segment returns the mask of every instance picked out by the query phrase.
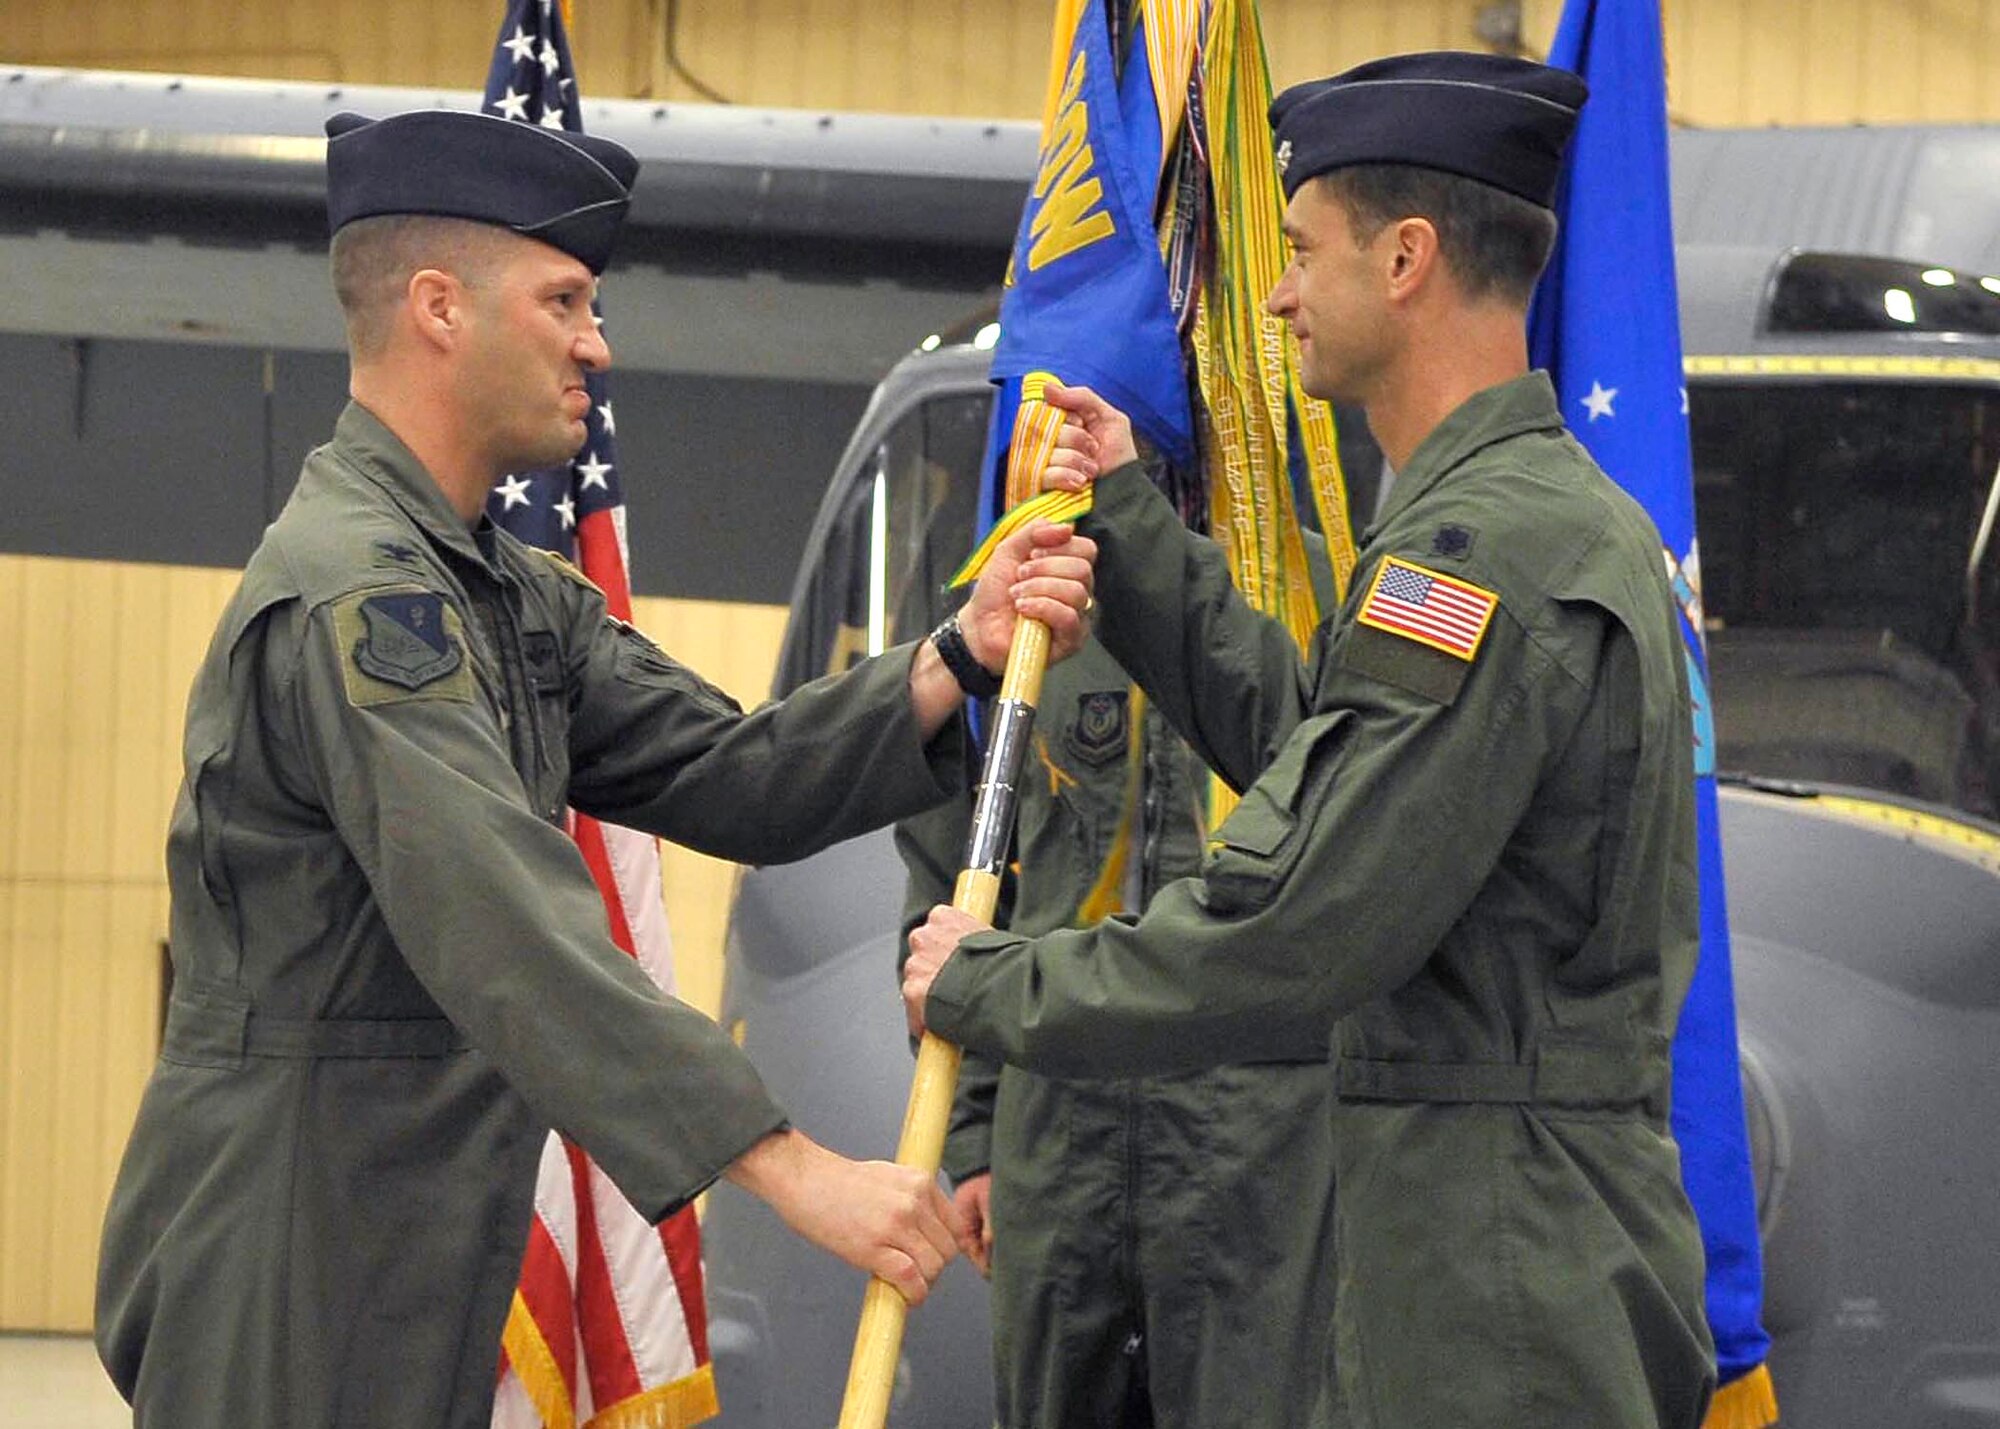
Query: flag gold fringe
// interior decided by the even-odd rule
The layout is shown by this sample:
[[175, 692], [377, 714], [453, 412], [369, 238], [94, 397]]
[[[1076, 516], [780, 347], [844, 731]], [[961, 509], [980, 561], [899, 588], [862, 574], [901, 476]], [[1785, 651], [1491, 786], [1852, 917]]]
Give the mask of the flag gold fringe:
[[[1302, 391], [1296, 346], [1286, 323], [1269, 313], [1264, 302], [1282, 275], [1285, 259], [1280, 223], [1283, 207], [1267, 114], [1272, 91], [1257, 12], [1252, 0], [1215, 0], [1203, 49], [1201, 79], [1213, 198], [1214, 260], [1199, 298], [1192, 337], [1199, 381], [1210, 416], [1206, 455], [1211, 533], [1224, 550], [1233, 579], [1249, 605], [1284, 624], [1303, 651], [1320, 620], [1289, 480], [1294, 412], [1337, 591], [1344, 595], [1356, 561], [1331, 410]], [[1236, 796], [1217, 778], [1209, 798], [1212, 825], [1226, 818]]]
[[594, 1415], [584, 1429], [689, 1429], [718, 1415], [720, 1408], [712, 1365], [703, 1364], [692, 1374], [637, 1395]]
[[1766, 1429], [1779, 1421], [1779, 1413], [1774, 1386], [1768, 1366], [1760, 1365], [1754, 1370], [1719, 1388], [1703, 1423], [1703, 1429]]
[[514, 1295], [502, 1337], [502, 1345], [508, 1360], [546, 1429], [574, 1429], [575, 1421], [570, 1388], [564, 1379], [553, 1355], [519, 1290]]

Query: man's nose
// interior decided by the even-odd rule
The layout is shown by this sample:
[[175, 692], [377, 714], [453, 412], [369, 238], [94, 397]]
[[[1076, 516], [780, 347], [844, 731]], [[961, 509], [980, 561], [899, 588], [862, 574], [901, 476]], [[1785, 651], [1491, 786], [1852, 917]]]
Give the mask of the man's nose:
[[580, 335], [576, 350], [577, 360], [588, 369], [594, 371], [604, 371], [612, 365], [612, 349], [602, 330], [601, 321], [593, 317], [589, 331]]
[[1295, 305], [1293, 290], [1288, 273], [1279, 280], [1265, 300], [1266, 311], [1276, 317], [1285, 318]]

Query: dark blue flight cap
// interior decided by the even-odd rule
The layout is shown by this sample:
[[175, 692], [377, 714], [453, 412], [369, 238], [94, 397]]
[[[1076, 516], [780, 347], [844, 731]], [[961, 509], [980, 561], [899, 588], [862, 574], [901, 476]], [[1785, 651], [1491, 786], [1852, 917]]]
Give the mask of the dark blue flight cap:
[[1467, 52], [1445, 51], [1393, 56], [1363, 64], [1333, 77], [1290, 87], [1275, 99], [1269, 111], [1282, 179], [1288, 199], [1309, 178], [1340, 168], [1363, 164], [1402, 164], [1441, 170], [1484, 182], [1546, 208], [1552, 209], [1563, 153], [1589, 91], [1583, 81], [1571, 72], [1515, 58]]
[[608, 140], [475, 113], [439, 109], [408, 112], [376, 121], [345, 111], [327, 120], [328, 211], [333, 232], [356, 219], [393, 214], [435, 215], [490, 223], [549, 244], [602, 273], [627, 209], [639, 162], [626, 148]]

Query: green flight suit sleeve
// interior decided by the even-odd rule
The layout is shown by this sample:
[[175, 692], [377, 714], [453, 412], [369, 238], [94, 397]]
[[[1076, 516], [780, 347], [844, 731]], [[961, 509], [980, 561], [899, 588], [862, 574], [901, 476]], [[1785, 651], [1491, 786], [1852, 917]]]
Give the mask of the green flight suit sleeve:
[[603, 905], [579, 852], [565, 831], [530, 812], [498, 722], [473, 685], [462, 616], [438, 595], [406, 590], [402, 597], [439, 611], [464, 663], [445, 675], [367, 660], [354, 638], [358, 596], [318, 607], [300, 618], [288, 712], [313, 793], [363, 873], [388, 931], [411, 969], [444, 1013], [547, 1122], [580, 1142], [642, 1213], [656, 1220], [684, 1205], [755, 1141], [785, 1122], [749, 1061], [710, 1019], [661, 993], [607, 935]]
[[[1072, 1076], [1128, 1076], [1198, 1069], [1256, 1057], [1323, 1057], [1336, 1019], [1411, 979], [1496, 867], [1546, 768], [1573, 735], [1589, 694], [1502, 605], [1457, 689], [1441, 695], [1438, 676], [1455, 657], [1388, 635], [1388, 645], [1346, 639], [1331, 654], [1316, 714], [1302, 722], [1214, 836], [1199, 875], [1168, 886], [1138, 921], [1121, 919], [1028, 941], [997, 933], [968, 937], [932, 986], [925, 1017], [940, 1034], [1036, 1072]], [[1594, 644], [1606, 618], [1596, 607], [1562, 607], [1565, 637]]]
[[1136, 462], [1103, 476], [1095, 485], [1092, 511], [1079, 520], [1079, 529], [1100, 544], [1096, 567], [1097, 635], [1117, 661], [1146, 692], [1203, 760], [1239, 792], [1256, 779], [1310, 708], [1312, 680], [1294, 640], [1282, 624], [1251, 609], [1230, 579], [1224, 554], [1215, 542], [1188, 531]]
[[962, 721], [954, 717], [927, 743], [920, 737], [907, 686], [916, 644], [898, 647], [745, 713], [733, 699], [664, 653], [641, 633], [606, 616], [600, 594], [571, 584], [572, 691], [570, 800], [575, 807], [615, 823], [647, 830], [704, 853], [752, 865], [792, 861], [935, 804], [966, 786]]
[[[908, 873], [896, 964], [899, 976], [909, 956], [908, 934], [925, 921], [934, 905], [951, 902], [974, 810], [969, 792], [941, 806], [897, 823], [894, 842]], [[992, 1168], [992, 1126], [1000, 1073], [999, 1062], [969, 1051], [962, 1060], [942, 1157], [942, 1168], [954, 1186]], [[1003, 878], [1001, 905], [995, 922], [1007, 923], [1012, 878]]]

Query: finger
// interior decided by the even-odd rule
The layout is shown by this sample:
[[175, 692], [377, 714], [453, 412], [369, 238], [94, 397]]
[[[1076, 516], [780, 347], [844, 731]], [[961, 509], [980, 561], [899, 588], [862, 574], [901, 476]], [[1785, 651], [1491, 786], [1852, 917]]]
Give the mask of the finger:
[[1051, 456], [1041, 475], [1040, 485], [1043, 490], [1082, 490], [1095, 480], [1101, 470], [1094, 456], [1076, 452], [1058, 451]]
[[1091, 583], [1075, 578], [1038, 577], [1018, 582], [1009, 591], [1018, 612], [1027, 614], [1022, 602], [1032, 599], [1045, 600], [1079, 613], [1094, 599]]
[[1044, 386], [1044, 400], [1066, 411], [1077, 413], [1087, 420], [1098, 413], [1106, 404], [1091, 388], [1082, 385], [1068, 386], [1052, 381]]
[[1058, 453], [1074, 452], [1086, 455], [1094, 455], [1099, 445], [1098, 438], [1072, 416], [1059, 428], [1055, 439]]
[[923, 1015], [923, 1010], [928, 988], [913, 978], [906, 978], [903, 992], [906, 1014], [906, 1024], [909, 1035], [914, 1038], [920, 1038], [925, 1034], [926, 1026]]
[[1065, 657], [1080, 648], [1086, 636], [1086, 623], [1078, 610], [1069, 604], [1040, 597], [1030, 597], [1016, 605], [1020, 618], [1039, 622], [1049, 629], [1054, 652]]
[[927, 1185], [931, 1215], [922, 1221], [926, 1235], [931, 1237], [934, 1246], [946, 1263], [962, 1249], [969, 1254], [977, 1242], [977, 1233], [967, 1219], [937, 1185], [933, 1182]]
[[1038, 518], [1026, 528], [1028, 545], [1034, 549], [1022, 552], [1023, 557], [1037, 556], [1060, 549], [1079, 539], [1071, 525], [1064, 523], [1057, 523]]
[[1022, 583], [1038, 579], [1051, 579], [1064, 582], [1074, 582], [1088, 591], [1094, 583], [1094, 562], [1082, 554], [1073, 554], [1066, 546], [1062, 551], [1044, 553], [1022, 563], [1015, 571], [1013, 589], [1018, 590]]
[[945, 1248], [941, 1250], [932, 1238], [929, 1225], [920, 1219], [919, 1228], [924, 1233], [910, 1236], [905, 1243], [905, 1252], [910, 1256], [927, 1285], [934, 1283], [947, 1263], [957, 1252], [956, 1246], [940, 1226], [937, 1233], [945, 1238]]
[[908, 1254], [894, 1247], [885, 1247], [875, 1256], [870, 1272], [892, 1285], [912, 1307], [921, 1304], [928, 1294], [929, 1284]]

